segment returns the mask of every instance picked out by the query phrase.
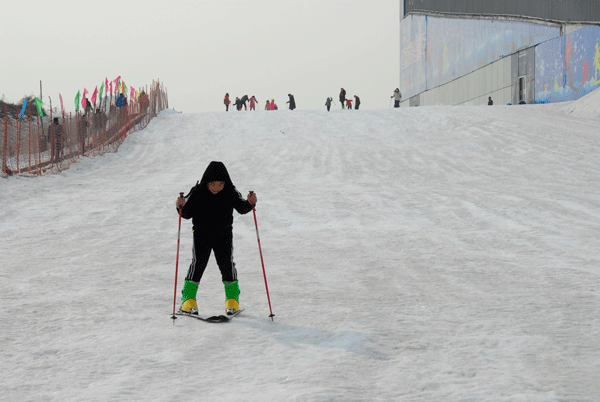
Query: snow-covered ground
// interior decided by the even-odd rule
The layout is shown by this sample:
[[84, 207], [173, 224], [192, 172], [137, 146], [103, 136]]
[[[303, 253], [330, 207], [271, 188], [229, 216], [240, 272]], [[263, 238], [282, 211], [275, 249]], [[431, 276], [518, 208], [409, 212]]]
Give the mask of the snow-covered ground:
[[[0, 179], [0, 401], [600, 401], [600, 132], [597, 118], [600, 114], [600, 90], [574, 103], [542, 106], [432, 107], [373, 110], [220, 112], [188, 115], [164, 110], [145, 130], [132, 134], [116, 153], [81, 160], [66, 171], [45, 177]], [[211, 160], [224, 161], [239, 191], [258, 193], [257, 217], [275, 320], [270, 318], [252, 213], [235, 217], [234, 239], [243, 313], [227, 324], [208, 324], [185, 317], [172, 321], [178, 218], [173, 204], [179, 192], [190, 190]], [[202, 314], [222, 313], [225, 295], [218, 270], [212, 258], [197, 295]], [[191, 256], [191, 222], [183, 221], [177, 299]]]

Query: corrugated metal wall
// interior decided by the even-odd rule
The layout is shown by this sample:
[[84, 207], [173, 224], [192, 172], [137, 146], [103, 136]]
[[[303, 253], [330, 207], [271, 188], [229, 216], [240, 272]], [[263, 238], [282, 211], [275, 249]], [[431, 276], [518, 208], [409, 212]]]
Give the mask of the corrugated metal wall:
[[403, 102], [401, 106], [422, 106], [445, 105], [477, 106], [488, 105], [488, 97], [491, 97], [495, 105], [505, 105], [509, 103], [517, 104], [513, 99], [512, 85], [513, 81], [512, 70], [512, 57], [506, 57], [477, 70], [470, 74], [412, 97], [408, 100]]
[[577, 22], [600, 22], [600, 0], [500, 0], [455, 0], [451, 1], [445, 0], [404, 0], [404, 16], [414, 11], [427, 11], [469, 14], [513, 15], [539, 18], [549, 20]]

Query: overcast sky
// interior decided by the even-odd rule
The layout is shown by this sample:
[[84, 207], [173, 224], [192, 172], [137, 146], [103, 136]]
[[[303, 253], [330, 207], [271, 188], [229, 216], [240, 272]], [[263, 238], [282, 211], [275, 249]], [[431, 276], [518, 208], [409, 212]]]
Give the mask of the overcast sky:
[[348, 97], [358, 95], [365, 109], [388, 108], [393, 90], [399, 86], [399, 42], [400, 0], [192, 0], [96, 1], [72, 0], [51, 2], [40, 0], [2, 3], [0, 17], [0, 36], [2, 55], [0, 66], [0, 95], [6, 102], [17, 102], [27, 95], [39, 96], [42, 81], [44, 107], [48, 108], [50, 96], [54, 107], [58, 105], [58, 94], [62, 94], [67, 112], [73, 111], [76, 92], [85, 88], [91, 93], [108, 77], [109, 82], [120, 75], [128, 86], [142, 87], [159, 78], [167, 88], [170, 107], [185, 113], [224, 110], [223, 97], [227, 91], [232, 98], [255, 94], [262, 110], [267, 99], [274, 98], [280, 109], [286, 108], [287, 94], [292, 93], [299, 109], [322, 109], [328, 95], [337, 102], [341, 86], [346, 89]]

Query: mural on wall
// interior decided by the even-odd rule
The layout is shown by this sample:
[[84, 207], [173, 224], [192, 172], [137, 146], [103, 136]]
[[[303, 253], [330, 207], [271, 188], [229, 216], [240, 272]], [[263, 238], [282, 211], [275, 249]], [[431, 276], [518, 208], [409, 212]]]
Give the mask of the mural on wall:
[[586, 27], [564, 36], [551, 40], [536, 47], [535, 56], [535, 103], [550, 103], [576, 100], [599, 87], [600, 83], [600, 27]]
[[560, 28], [528, 23], [479, 19], [460, 19], [431, 17], [419, 15], [410, 15], [400, 21], [400, 45], [401, 63], [400, 82], [403, 99], [447, 83], [517, 51], [560, 36]]

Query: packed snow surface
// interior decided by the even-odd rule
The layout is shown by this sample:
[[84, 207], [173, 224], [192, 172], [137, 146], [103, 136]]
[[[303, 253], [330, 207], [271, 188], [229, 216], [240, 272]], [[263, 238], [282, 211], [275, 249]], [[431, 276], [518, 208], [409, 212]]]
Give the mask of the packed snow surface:
[[[571, 104], [479, 107], [428, 107], [373, 110], [296, 110], [187, 114], [164, 111], [144, 130], [132, 134], [116, 153], [82, 158], [68, 170], [38, 178], [12, 177], [0, 180], [0, 400], [15, 401], [600, 401], [600, 124], [600, 91]], [[257, 192], [256, 214], [274, 317], [270, 318], [253, 214], [235, 215], [234, 242], [244, 312], [227, 324], [210, 324], [184, 317], [172, 320], [178, 227], [175, 198], [193, 186], [211, 160], [224, 161], [240, 193]], [[222, 314], [225, 293], [218, 269], [212, 257], [197, 294], [201, 315]], [[192, 253], [191, 221], [182, 221], [177, 301]]]

